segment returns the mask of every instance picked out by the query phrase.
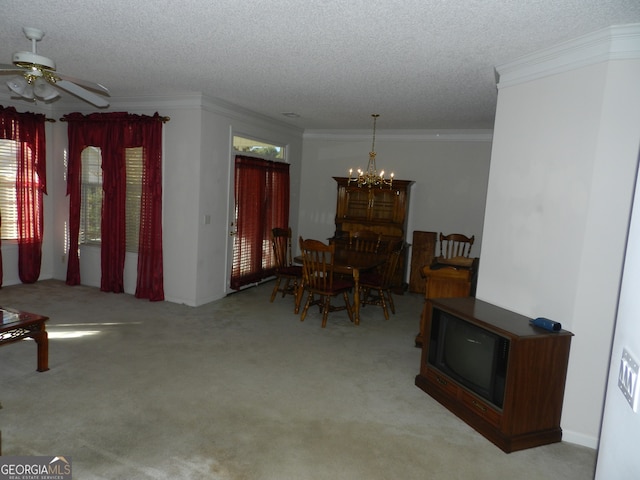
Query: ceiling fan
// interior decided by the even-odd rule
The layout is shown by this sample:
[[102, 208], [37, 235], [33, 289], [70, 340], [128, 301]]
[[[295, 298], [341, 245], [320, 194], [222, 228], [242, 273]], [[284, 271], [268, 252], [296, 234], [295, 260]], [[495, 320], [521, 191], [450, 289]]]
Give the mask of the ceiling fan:
[[34, 100], [50, 101], [58, 97], [60, 88], [98, 107], [107, 107], [110, 103], [103, 97], [109, 95], [108, 89], [100, 84], [74, 78], [57, 72], [54, 61], [46, 57], [36, 54], [36, 43], [43, 38], [44, 32], [36, 28], [24, 27], [23, 31], [25, 35], [32, 43], [32, 52], [23, 51], [14, 53], [12, 58], [13, 64], [0, 64], [0, 74], [14, 74], [6, 83], [10, 90], [24, 98]]

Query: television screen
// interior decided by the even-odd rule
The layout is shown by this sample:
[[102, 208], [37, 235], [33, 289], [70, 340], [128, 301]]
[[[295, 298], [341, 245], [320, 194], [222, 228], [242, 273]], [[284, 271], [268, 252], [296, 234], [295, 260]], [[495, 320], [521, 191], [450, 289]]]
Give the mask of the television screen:
[[508, 340], [496, 334], [467, 321], [440, 310], [434, 309], [430, 335], [430, 344], [428, 362], [475, 393], [499, 407], [503, 405], [504, 389], [508, 352]]
[[446, 325], [443, 341], [442, 360], [447, 367], [457, 376], [485, 395], [489, 395], [492, 387], [497, 337], [492, 334], [482, 330], [469, 323], [452, 318]]

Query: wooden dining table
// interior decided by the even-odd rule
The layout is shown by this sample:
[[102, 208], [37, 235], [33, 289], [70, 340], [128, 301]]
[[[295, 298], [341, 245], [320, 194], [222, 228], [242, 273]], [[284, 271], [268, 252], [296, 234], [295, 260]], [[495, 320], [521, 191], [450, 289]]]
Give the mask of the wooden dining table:
[[[334, 257], [334, 274], [352, 275], [354, 282], [353, 307], [354, 321], [355, 326], [360, 324], [360, 294], [359, 289], [360, 273], [373, 270], [385, 263], [386, 259], [386, 255], [377, 254], [346, 249], [336, 249]], [[294, 313], [298, 314], [304, 291], [304, 284], [298, 290], [298, 294], [295, 300], [295, 308]], [[302, 256], [296, 256], [293, 261], [300, 264], [303, 264]]]

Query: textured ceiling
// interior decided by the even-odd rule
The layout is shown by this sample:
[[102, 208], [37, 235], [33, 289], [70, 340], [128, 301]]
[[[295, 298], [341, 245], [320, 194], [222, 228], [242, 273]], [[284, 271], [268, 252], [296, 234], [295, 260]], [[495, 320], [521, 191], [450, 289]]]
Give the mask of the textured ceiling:
[[[45, 37], [38, 45], [38, 53], [56, 61], [58, 72], [107, 85], [113, 97], [200, 92], [290, 124], [309, 129], [370, 129], [372, 113], [379, 113], [378, 129], [456, 129], [493, 128], [497, 92], [493, 67], [530, 53], [609, 26], [640, 22], [640, 0], [207, 0], [120, 0], [48, 1], [0, 0], [0, 63], [11, 63], [11, 53], [32, 48], [22, 31], [23, 25], [45, 30]], [[297, 120], [283, 117], [282, 112], [295, 112], [301, 116]]]

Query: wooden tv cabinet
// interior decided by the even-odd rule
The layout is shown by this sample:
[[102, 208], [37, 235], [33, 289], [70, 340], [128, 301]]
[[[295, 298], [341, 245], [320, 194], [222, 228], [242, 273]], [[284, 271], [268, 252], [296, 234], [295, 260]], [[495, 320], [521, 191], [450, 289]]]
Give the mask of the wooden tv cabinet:
[[[566, 376], [572, 333], [567, 331], [551, 332], [530, 325], [529, 318], [471, 297], [428, 299], [420, 372], [415, 379], [415, 384], [504, 451], [508, 453], [519, 450], [561, 441], [562, 435], [560, 424]], [[508, 339], [510, 343], [503, 407], [499, 408], [488, 402], [428, 363], [428, 352], [430, 345], [431, 319], [434, 308], [441, 310]]]

